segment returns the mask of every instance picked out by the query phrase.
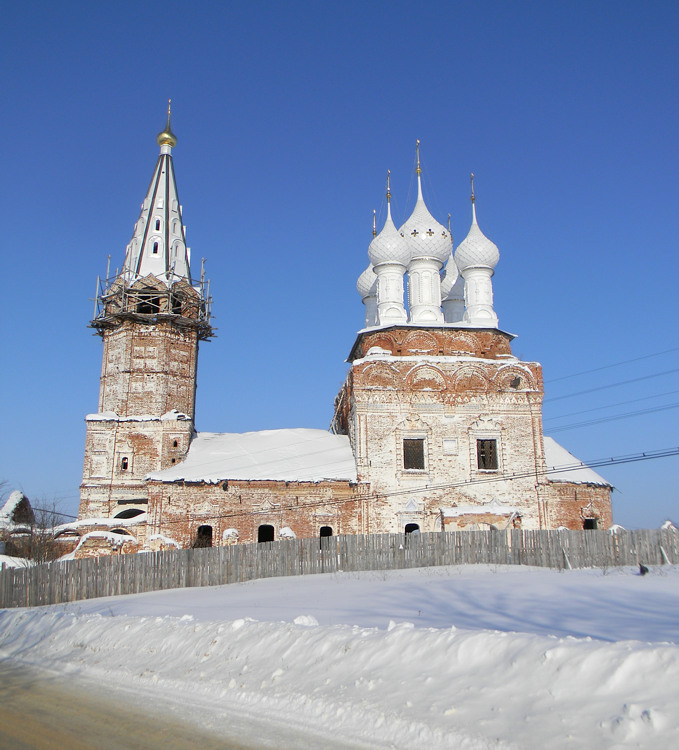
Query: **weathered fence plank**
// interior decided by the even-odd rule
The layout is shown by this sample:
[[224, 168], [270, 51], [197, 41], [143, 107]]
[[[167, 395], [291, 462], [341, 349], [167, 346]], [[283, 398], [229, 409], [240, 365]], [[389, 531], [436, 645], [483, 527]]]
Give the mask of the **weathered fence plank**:
[[56, 562], [24, 568], [3, 567], [0, 571], [0, 607], [9, 608], [53, 604], [91, 598], [195, 586], [212, 586], [269, 577], [304, 575], [339, 571], [382, 570], [461, 564], [511, 564], [558, 568], [607, 567], [626, 565], [679, 564], [679, 533], [671, 529], [624, 531], [548, 531], [512, 529], [507, 531], [435, 532], [428, 533], [360, 535], [290, 540], [214, 548], [179, 550], [133, 555], [123, 555]]

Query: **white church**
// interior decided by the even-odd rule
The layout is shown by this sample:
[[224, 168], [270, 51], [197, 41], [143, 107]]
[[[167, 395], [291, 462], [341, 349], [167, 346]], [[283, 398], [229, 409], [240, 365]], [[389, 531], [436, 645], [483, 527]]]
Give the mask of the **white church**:
[[331, 430], [286, 429], [238, 433], [197, 433], [194, 421], [199, 343], [212, 337], [210, 287], [203, 274], [193, 277], [171, 153], [178, 142], [168, 122], [157, 138], [160, 153], [119, 274], [100, 280], [95, 317], [90, 324], [102, 338], [103, 352], [98, 409], [88, 417], [79, 520], [68, 526], [80, 556], [335, 535], [504, 528], [608, 528], [612, 523], [611, 484], [542, 432], [543, 381], [540, 363], [517, 360], [510, 349], [513, 336], [500, 328], [493, 302], [493, 278], [501, 254], [479, 227], [472, 181], [471, 225], [466, 238], [454, 249], [449, 228], [431, 216], [423, 195], [418, 143], [416, 203], [408, 219], [398, 229], [391, 218], [391, 191], [387, 182], [387, 219], [366, 250], [369, 262], [356, 284], [364, 305], [365, 321], [352, 346], [346, 380], [336, 397]]

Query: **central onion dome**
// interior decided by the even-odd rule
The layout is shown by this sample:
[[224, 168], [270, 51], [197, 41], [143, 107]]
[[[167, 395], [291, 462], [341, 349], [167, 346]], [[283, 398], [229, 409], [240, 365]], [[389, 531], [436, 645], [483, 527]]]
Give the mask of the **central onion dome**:
[[454, 259], [451, 254], [441, 274], [441, 296], [444, 300], [449, 294], [460, 278], [459, 271]]
[[460, 271], [476, 267], [494, 269], [499, 261], [499, 249], [492, 241], [483, 234], [478, 225], [476, 215], [474, 194], [472, 191], [472, 203], [473, 221], [467, 237], [462, 241], [455, 252], [454, 259]]
[[452, 252], [452, 243], [449, 231], [431, 215], [424, 201], [422, 192], [421, 177], [422, 172], [419, 161], [419, 140], [417, 146], [417, 169], [418, 195], [415, 207], [411, 215], [398, 231], [408, 244], [410, 255], [409, 260], [414, 260], [422, 258], [431, 258], [441, 263], [445, 262]]

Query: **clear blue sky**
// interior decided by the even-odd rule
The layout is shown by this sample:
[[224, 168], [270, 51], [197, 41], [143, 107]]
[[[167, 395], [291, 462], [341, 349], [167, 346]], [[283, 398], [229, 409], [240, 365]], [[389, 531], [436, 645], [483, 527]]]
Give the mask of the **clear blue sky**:
[[[450, 211], [456, 244], [465, 236], [470, 222], [468, 173], [475, 171], [479, 223], [502, 252], [493, 285], [501, 327], [517, 334], [514, 354], [544, 365], [546, 428], [679, 403], [679, 381], [678, 370], [679, 170], [679, 5], [675, 2], [237, 2], [28, 2], [3, 4], [0, 43], [2, 169], [0, 183], [3, 259], [0, 475], [35, 501], [58, 499], [65, 511], [76, 512], [84, 442], [84, 414], [96, 411], [102, 344], [88, 329], [96, 276], [105, 272], [107, 255], [119, 266], [157, 157], [156, 133], [163, 127], [167, 98], [172, 98], [176, 172], [194, 263], [206, 256], [219, 336], [200, 350], [197, 429], [239, 431], [295, 426], [327, 427], [363, 310], [354, 282], [367, 263], [373, 207], [382, 211], [386, 169], [391, 169], [396, 223], [412, 209], [414, 144], [420, 138], [427, 204], [441, 222]], [[614, 519], [627, 527], [656, 526], [668, 517], [678, 520], [677, 457], [598, 469], [615, 485]], [[678, 446], [677, 407], [552, 434], [574, 454], [586, 460]], [[562, 381], [557, 378], [635, 358], [635, 362]], [[560, 396], [604, 386], [602, 390], [556, 400]]]

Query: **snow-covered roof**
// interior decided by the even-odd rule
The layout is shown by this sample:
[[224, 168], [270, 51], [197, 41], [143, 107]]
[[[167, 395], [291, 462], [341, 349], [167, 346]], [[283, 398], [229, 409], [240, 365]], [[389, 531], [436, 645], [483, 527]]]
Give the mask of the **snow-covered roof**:
[[317, 482], [327, 480], [357, 481], [356, 467], [348, 436], [334, 435], [324, 430], [298, 428], [239, 433], [199, 433], [192, 442], [186, 459], [172, 468], [148, 474], [147, 479], [169, 482], [184, 480], [214, 483], [226, 480], [264, 480]]
[[27, 497], [20, 490], [15, 490], [10, 495], [3, 507], [0, 510], [0, 528], [15, 529], [18, 527], [29, 527], [34, 521], [34, 514]]
[[[582, 484], [590, 484], [606, 486], [613, 486], [592, 469], [575, 457], [551, 437], [544, 436], [545, 458], [548, 472], [547, 479], [552, 482], [568, 482]], [[560, 469], [552, 472], [553, 468]]]

